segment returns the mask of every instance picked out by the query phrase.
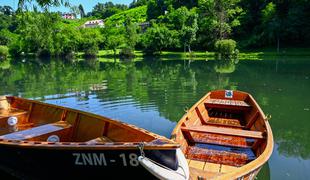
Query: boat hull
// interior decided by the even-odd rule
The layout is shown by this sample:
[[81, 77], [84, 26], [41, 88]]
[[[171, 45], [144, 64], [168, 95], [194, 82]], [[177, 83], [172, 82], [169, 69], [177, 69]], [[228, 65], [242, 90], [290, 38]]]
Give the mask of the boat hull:
[[[10, 174], [19, 178], [28, 178], [32, 179], [41, 178], [47, 179], [64, 178], [85, 178], [110, 177], [117, 178], [124, 177], [124, 175], [129, 178], [136, 178], [155, 179], [155, 177], [139, 164], [138, 157], [140, 154], [139, 150], [129, 150], [123, 149], [116, 150], [112, 149], [108, 150], [97, 150], [85, 149], [81, 150], [77, 149], [48, 149], [18, 148], [7, 146], [0, 146], [0, 165], [2, 170]], [[158, 156], [167, 157], [166, 160], [171, 157], [175, 157], [175, 150], [144, 150], [146, 157], [158, 161]], [[176, 161], [172, 158], [170, 158], [171, 162]]]
[[183, 152], [186, 156], [190, 169], [190, 175], [191, 179], [203, 178], [208, 179], [254, 179], [259, 172], [263, 165], [267, 162], [271, 155], [273, 148], [273, 138], [272, 131], [266, 116], [253, 97], [248, 93], [239, 91], [223, 90], [209, 92], [190, 108], [177, 124], [170, 138], [180, 144]]
[[176, 151], [180, 146], [176, 143], [164, 137], [126, 123], [94, 114], [73, 109], [45, 103], [37, 101], [24, 99], [16, 97], [0, 97], [0, 168], [13, 176], [23, 179], [56, 179], [75, 178], [80, 179], [109, 177], [118, 178], [126, 176], [126, 178], [138, 178], [151, 179], [155, 178], [139, 163], [138, 157], [144, 153], [146, 157], [156, 162], [173, 170], [178, 169], [178, 161], [176, 155]]

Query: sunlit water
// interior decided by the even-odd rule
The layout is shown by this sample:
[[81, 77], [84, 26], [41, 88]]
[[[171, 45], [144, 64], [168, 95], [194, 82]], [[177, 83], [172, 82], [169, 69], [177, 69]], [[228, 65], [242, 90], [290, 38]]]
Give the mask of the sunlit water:
[[172, 61], [146, 60], [139, 62], [106, 62], [90, 61], [70, 62], [54, 61], [48, 62], [41, 60], [21, 62], [0, 62], [0, 95], [13, 95], [33, 99], [37, 99], [45, 102], [73, 108], [98, 114], [133, 124], [164, 136], [168, 137], [176, 124], [183, 114], [185, 109], [190, 107], [210, 90], [221, 89], [236, 89], [251, 93], [258, 102], [266, 114], [272, 115], [270, 122], [274, 133], [275, 145], [273, 154], [269, 161], [259, 174], [259, 179], [309, 179], [310, 175], [310, 68], [310, 58], [306, 57], [297, 60], [292, 57], [282, 57], [277, 60], [249, 61], [230, 62], [226, 63], [214, 61]]

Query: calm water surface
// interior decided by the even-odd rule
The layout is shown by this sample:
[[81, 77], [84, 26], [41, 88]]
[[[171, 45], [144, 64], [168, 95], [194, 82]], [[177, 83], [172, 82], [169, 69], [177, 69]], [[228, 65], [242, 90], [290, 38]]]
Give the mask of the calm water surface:
[[221, 89], [232, 89], [245, 91], [251, 93], [258, 102], [266, 114], [272, 115], [270, 122], [274, 133], [275, 145], [274, 151], [269, 161], [260, 172], [258, 179], [309, 179], [310, 173], [310, 57], [299, 58], [289, 57], [282, 57], [277, 60], [226, 62], [208, 61], [192, 61], [176, 60], [170, 61], [150, 60], [146, 59], [140, 62], [106, 62], [90, 61], [70, 62], [37, 60], [22, 62], [0, 62], [0, 95], [13, 95], [33, 99], [37, 99], [45, 102], [73, 108], [98, 114], [133, 124], [159, 134], [169, 137], [171, 132], [178, 121], [184, 113], [184, 109], [191, 106], [210, 90]]

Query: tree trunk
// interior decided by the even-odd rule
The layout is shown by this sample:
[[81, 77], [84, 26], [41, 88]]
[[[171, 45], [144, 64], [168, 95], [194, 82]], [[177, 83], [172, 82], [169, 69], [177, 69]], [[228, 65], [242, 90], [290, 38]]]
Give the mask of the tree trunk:
[[190, 54], [191, 54], [191, 49], [190, 45], [188, 45], [188, 49]]
[[278, 34], [277, 37], [277, 53], [280, 53], [280, 39]]

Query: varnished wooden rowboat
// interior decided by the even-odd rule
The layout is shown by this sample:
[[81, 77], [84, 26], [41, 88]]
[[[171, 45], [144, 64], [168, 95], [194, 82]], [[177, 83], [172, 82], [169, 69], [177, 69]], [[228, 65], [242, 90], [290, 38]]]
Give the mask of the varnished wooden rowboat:
[[72, 179], [109, 177], [114, 179], [122, 177], [152, 179], [155, 177], [160, 178], [167, 178], [188, 179], [189, 175], [186, 159], [176, 143], [166, 138], [128, 124], [100, 116], [68, 108], [47, 104], [41, 102], [14, 97], [0, 97], [0, 167], [2, 171], [7, 171], [14, 176], [23, 178], [56, 179], [63, 179], [68, 178]]
[[185, 115], [181, 119], [175, 128], [172, 134], [172, 139], [181, 144], [181, 148], [187, 159], [190, 170], [190, 179], [254, 179], [264, 163], [266, 163], [271, 155], [273, 148], [273, 137], [271, 128], [264, 113], [251, 95], [245, 92], [225, 90], [211, 91], [189, 109]]

